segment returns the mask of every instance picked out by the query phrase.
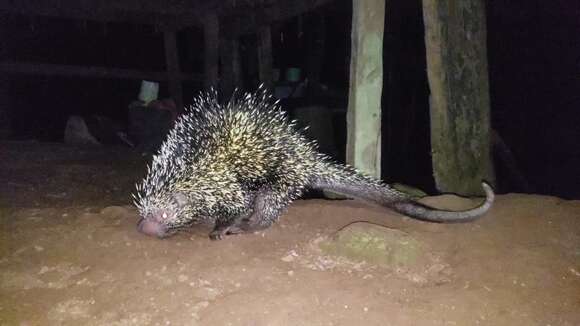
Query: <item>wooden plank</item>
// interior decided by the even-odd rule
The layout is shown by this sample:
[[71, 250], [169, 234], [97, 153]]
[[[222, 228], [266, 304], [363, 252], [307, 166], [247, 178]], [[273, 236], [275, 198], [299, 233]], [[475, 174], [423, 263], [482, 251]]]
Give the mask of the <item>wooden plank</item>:
[[179, 77], [180, 73], [180, 67], [177, 44], [176, 34], [175, 30], [166, 29], [163, 31], [164, 39], [164, 44], [166, 65], [170, 96], [175, 102], [178, 111], [183, 110], [183, 94], [181, 81]]
[[350, 86], [347, 116], [347, 163], [372, 176], [381, 178], [381, 99], [383, 79], [382, 58], [383, 33], [384, 25], [385, 4], [384, 0], [368, 0], [366, 1], [353, 1], [351, 53], [350, 74]]
[[[51, 75], [73, 77], [100, 78], [123, 79], [149, 80], [154, 81], [167, 81], [168, 77], [167, 72], [160, 72], [144, 71], [132, 69], [127, 69], [91, 66], [79, 66], [55, 64], [38, 63], [16, 62], [6, 61], [0, 63], [0, 71], [7, 73], [16, 74], [47, 75]], [[177, 76], [183, 81], [194, 81], [201, 82], [202, 78], [200, 74], [187, 74], [181, 73]]]

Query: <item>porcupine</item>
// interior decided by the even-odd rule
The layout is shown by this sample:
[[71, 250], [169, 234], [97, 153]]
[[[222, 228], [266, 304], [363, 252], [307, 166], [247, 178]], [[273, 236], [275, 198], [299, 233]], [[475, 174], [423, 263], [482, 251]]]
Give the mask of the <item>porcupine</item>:
[[264, 88], [260, 87], [257, 92], [233, 96], [227, 104], [219, 104], [216, 91], [210, 91], [197, 96], [187, 112], [180, 117], [152, 161], [145, 178], [138, 186], [134, 198], [141, 217], [137, 229], [146, 234], [163, 238], [172, 235], [179, 229], [196, 224], [212, 224], [211, 239], [222, 239], [225, 235], [256, 231], [267, 228], [275, 222], [293, 200], [299, 197], [306, 188], [324, 189], [384, 206], [411, 217], [425, 221], [450, 223], [472, 221], [487, 212], [493, 203], [494, 193], [490, 186], [483, 182], [486, 198], [480, 206], [464, 211], [447, 211], [434, 209], [417, 202], [411, 197], [378, 180], [357, 172], [354, 168], [336, 163], [325, 155], [318, 152], [316, 143], [305, 138], [296, 127], [296, 122], [289, 119]]

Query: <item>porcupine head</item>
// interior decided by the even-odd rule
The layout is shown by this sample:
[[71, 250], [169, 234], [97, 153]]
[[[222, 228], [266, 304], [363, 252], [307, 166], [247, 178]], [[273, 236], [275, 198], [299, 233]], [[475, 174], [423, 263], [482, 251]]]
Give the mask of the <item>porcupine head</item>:
[[[173, 189], [170, 179], [164, 180], [159, 180], [166, 177], [154, 172], [151, 174], [151, 169], [143, 182], [137, 186], [137, 192], [135, 196], [135, 204], [139, 211], [141, 218], [138, 224], [138, 230], [142, 233], [160, 238], [167, 237], [175, 233], [177, 229], [186, 225], [190, 222], [186, 217], [186, 209], [188, 200], [184, 194]], [[152, 165], [155, 165], [155, 160], [159, 160], [159, 156], [156, 156]]]
[[[186, 196], [183, 190], [179, 189], [179, 185], [192, 184], [192, 180], [188, 179], [188, 166], [192, 164], [188, 159], [189, 149], [199, 147], [195, 139], [187, 136], [197, 123], [195, 115], [187, 114], [178, 118], [174, 127], [170, 132], [149, 166], [146, 176], [137, 186], [136, 193], [133, 194], [135, 205], [138, 209], [141, 218], [138, 224], [138, 230], [145, 234], [162, 238], [167, 237], [175, 233], [177, 229], [192, 224], [192, 219], [196, 213], [192, 207], [190, 197]], [[204, 102], [197, 103], [197, 107], [203, 107], [209, 109], [218, 104], [215, 96], [207, 96], [196, 99]], [[196, 110], [195, 105], [189, 110]]]

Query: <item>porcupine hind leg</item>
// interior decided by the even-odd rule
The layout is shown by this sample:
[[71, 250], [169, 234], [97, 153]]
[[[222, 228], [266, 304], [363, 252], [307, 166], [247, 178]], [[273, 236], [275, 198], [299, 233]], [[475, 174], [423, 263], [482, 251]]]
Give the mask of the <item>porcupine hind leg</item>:
[[270, 190], [262, 189], [254, 194], [251, 207], [244, 213], [226, 222], [218, 222], [213, 230], [209, 235], [210, 239], [215, 240], [221, 240], [227, 235], [245, 233], [249, 233], [265, 229], [271, 226], [279, 217], [291, 202], [290, 196], [280, 196], [280, 193]]

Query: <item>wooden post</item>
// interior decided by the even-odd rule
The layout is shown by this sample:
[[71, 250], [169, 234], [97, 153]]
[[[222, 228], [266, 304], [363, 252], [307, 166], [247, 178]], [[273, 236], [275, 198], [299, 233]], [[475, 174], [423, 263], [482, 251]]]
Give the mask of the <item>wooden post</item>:
[[231, 95], [236, 88], [243, 89], [242, 80], [242, 76], [239, 49], [239, 39], [228, 39], [224, 38], [220, 40], [220, 52], [222, 72], [222, 77], [220, 80], [220, 94], [225, 99], [229, 99]]
[[271, 88], [273, 85], [273, 66], [272, 47], [272, 43], [271, 30], [270, 26], [264, 26], [259, 28], [258, 35], [258, 54], [259, 76], [260, 82], [264, 84], [267, 88]]
[[423, 0], [423, 10], [428, 73], [428, 77], [431, 93], [430, 97], [432, 158], [435, 182], [438, 189], [444, 192], [452, 192], [467, 195], [482, 194], [481, 181], [493, 182], [493, 171], [490, 154], [490, 110], [486, 47], [486, 30], [484, 6], [484, 0], [443, 1], [431, 0]]
[[164, 37], [164, 41], [166, 65], [168, 75], [170, 96], [174, 99], [178, 111], [183, 110], [183, 98], [182, 85], [180, 77], [181, 76], [176, 36], [176, 31], [172, 29], [164, 29], [163, 33]]
[[203, 26], [204, 30], [204, 70], [205, 74], [204, 83], [204, 87], [207, 89], [218, 86], [219, 48], [219, 21], [217, 15], [211, 13], [206, 19]]
[[346, 155], [347, 163], [372, 176], [380, 178], [381, 154], [381, 101], [383, 74], [382, 69], [382, 52], [385, 8], [385, 0], [365, 0], [363, 1], [353, 1], [352, 31], [351, 50], [349, 101], [347, 115], [347, 144]]

